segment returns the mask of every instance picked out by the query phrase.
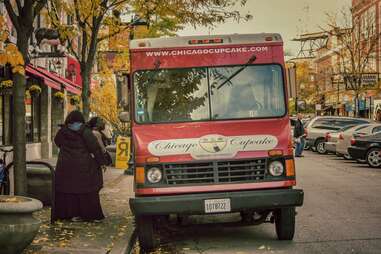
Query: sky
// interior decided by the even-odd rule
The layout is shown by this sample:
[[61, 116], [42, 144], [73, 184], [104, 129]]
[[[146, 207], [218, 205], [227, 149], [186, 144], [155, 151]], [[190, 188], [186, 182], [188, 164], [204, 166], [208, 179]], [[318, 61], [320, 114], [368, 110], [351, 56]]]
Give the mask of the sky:
[[243, 15], [248, 12], [253, 15], [253, 19], [247, 22], [238, 23], [234, 21], [229, 21], [223, 24], [217, 25], [213, 28], [198, 27], [196, 29], [190, 26], [185, 27], [185, 29], [177, 33], [181, 36], [192, 35], [222, 34], [243, 33], [251, 33], [272, 32], [281, 34], [285, 44], [286, 51], [290, 52], [294, 55], [298, 54], [299, 43], [290, 41], [299, 34], [303, 33], [316, 32], [320, 31], [319, 27], [327, 23], [326, 13], [336, 13], [344, 7], [349, 7], [352, 0], [247, 0], [246, 7], [237, 8]]

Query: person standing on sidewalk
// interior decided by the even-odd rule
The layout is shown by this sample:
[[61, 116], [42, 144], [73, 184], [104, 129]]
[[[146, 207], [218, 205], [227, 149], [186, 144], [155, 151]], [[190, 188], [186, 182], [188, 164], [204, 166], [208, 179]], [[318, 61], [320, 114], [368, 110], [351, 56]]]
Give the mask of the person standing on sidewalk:
[[106, 147], [108, 144], [107, 139], [104, 135], [102, 131], [105, 129], [105, 123], [103, 119], [99, 117], [92, 117], [88, 122], [87, 124], [88, 126], [92, 131], [98, 142], [107, 161], [107, 166], [111, 165], [112, 163], [112, 159], [109, 153], [107, 152]]
[[59, 147], [59, 152], [55, 175], [55, 207], [53, 216], [53, 220], [60, 219], [70, 219], [74, 221], [78, 221], [82, 220], [87, 221], [102, 220], [104, 216], [100, 203], [99, 192], [103, 185], [103, 179], [101, 167], [107, 164], [102, 149], [98, 143], [97, 139], [90, 128], [86, 126], [84, 117], [80, 111], [74, 110], [67, 117], [64, 124], [58, 132], [54, 140], [55, 144]]
[[302, 153], [304, 149], [305, 143], [305, 132], [303, 124], [301, 120], [302, 120], [303, 116], [301, 113], [298, 113], [296, 123], [295, 121], [294, 134], [294, 138], [296, 146], [295, 151], [295, 157], [303, 157]]

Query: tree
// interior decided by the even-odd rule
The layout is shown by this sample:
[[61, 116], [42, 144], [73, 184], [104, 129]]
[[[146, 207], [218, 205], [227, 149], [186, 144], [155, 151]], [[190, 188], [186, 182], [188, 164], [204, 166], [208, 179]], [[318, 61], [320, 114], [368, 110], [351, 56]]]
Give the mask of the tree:
[[127, 124], [120, 122], [118, 117], [117, 100], [116, 94], [115, 83], [111, 75], [102, 78], [102, 84], [96, 85], [91, 95], [91, 100], [90, 107], [91, 111], [96, 113], [96, 115], [104, 119], [108, 123], [110, 124], [113, 130], [122, 135], [126, 135], [128, 131], [129, 126]]
[[296, 77], [298, 92], [298, 98], [299, 100], [303, 100], [308, 104], [313, 104], [318, 103], [318, 87], [315, 82], [311, 80], [311, 75], [313, 75], [312, 70], [311, 64], [307, 61], [302, 61], [304, 62], [299, 62], [296, 66]]
[[[377, 33], [376, 22], [376, 12], [365, 12], [360, 15], [358, 15], [348, 8], [343, 10], [337, 15], [332, 15], [328, 14], [328, 29], [322, 29], [333, 38], [336, 38], [337, 42], [327, 46], [337, 57], [338, 63], [338, 67], [336, 71], [342, 76], [346, 87], [346, 89], [353, 90], [357, 102], [360, 92], [364, 89], [363, 74], [376, 72], [372, 65], [375, 66], [376, 60], [376, 52], [378, 43], [380, 39], [380, 33]], [[356, 115], [358, 115], [358, 111], [356, 111]]]
[[[5, 6], [9, 17], [17, 33], [17, 48], [23, 59], [23, 61], [17, 61], [17, 66], [13, 68], [13, 110], [13, 144], [14, 152], [13, 156], [14, 164], [15, 188], [15, 194], [20, 195], [25, 195], [27, 192], [26, 169], [26, 145], [25, 122], [25, 88], [26, 82], [25, 71], [25, 67], [29, 62], [28, 52], [29, 42], [34, 30], [33, 24], [36, 17], [40, 12], [42, 8], [46, 5], [47, 0], [26, 0], [22, 1], [18, 0], [14, 1], [8, 0], [3, 0]], [[14, 53], [17, 50], [13, 49]]]
[[[49, 13], [53, 26], [58, 29], [62, 42], [65, 41], [70, 52], [76, 57], [80, 64], [81, 68], [81, 74], [83, 82], [82, 91], [83, 112], [86, 117], [89, 117], [90, 101], [90, 89], [91, 73], [94, 66], [98, 47], [102, 41], [113, 37], [125, 29], [129, 29], [133, 26], [126, 26], [120, 22], [120, 13], [135, 13], [139, 14], [147, 20], [152, 26], [152, 33], [160, 35], [159, 30], [164, 34], [170, 34], [178, 30], [180, 24], [210, 25], [223, 22], [228, 19], [250, 18], [250, 16], [243, 17], [236, 11], [230, 11], [230, 8], [234, 6], [236, 1], [232, 0], [144, 0], [90, 0], [86, 1], [74, 0], [69, 0], [65, 2], [57, 0], [50, 2]], [[74, 18], [74, 25], [62, 24], [60, 16], [64, 12]], [[245, 4], [247, 0], [241, 0], [240, 3]], [[102, 28], [109, 28], [106, 31]]]

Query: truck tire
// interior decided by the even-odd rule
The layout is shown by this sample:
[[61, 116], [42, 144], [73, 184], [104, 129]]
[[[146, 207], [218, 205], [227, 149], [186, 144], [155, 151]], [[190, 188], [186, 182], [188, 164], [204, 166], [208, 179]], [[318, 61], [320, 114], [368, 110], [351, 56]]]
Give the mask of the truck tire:
[[324, 139], [318, 139], [315, 144], [316, 150], [319, 154], [326, 154], [327, 152], [327, 150], [325, 148]]
[[153, 223], [153, 217], [151, 216], [136, 216], [135, 221], [136, 219], [136, 224], [139, 242], [140, 247], [145, 251], [151, 251], [155, 246], [154, 230]]
[[295, 228], [295, 207], [291, 207], [289, 208], [282, 208], [276, 211], [275, 214], [275, 224], [277, 236], [279, 240], [292, 240], [294, 236]]

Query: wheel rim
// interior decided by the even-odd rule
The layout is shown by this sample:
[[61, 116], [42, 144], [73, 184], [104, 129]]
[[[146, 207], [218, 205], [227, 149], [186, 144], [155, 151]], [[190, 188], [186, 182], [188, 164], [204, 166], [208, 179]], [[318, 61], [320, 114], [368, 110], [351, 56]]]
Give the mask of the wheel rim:
[[371, 166], [377, 167], [381, 165], [381, 161], [380, 154], [381, 156], [380, 150], [375, 150], [371, 151], [368, 155], [368, 161]]
[[317, 146], [317, 149], [319, 153], [325, 153], [326, 149], [325, 151], [324, 143], [323, 142], [319, 142]]

